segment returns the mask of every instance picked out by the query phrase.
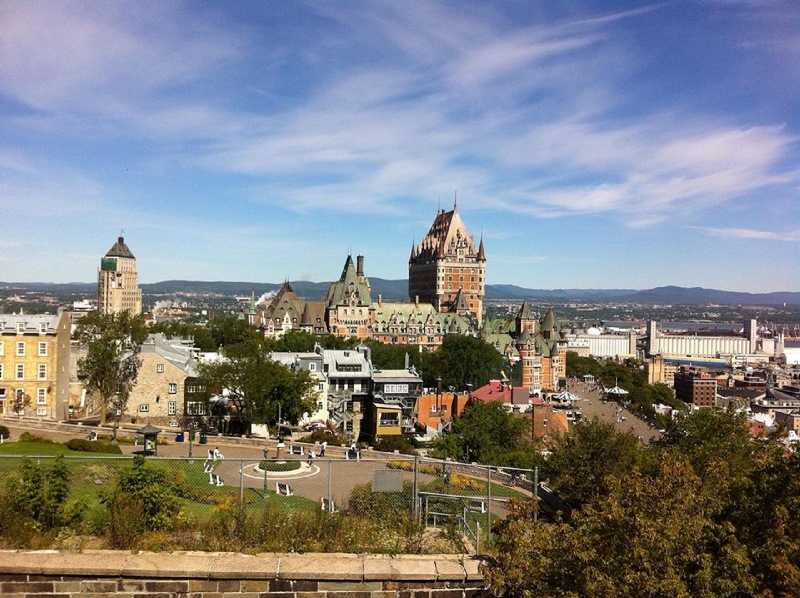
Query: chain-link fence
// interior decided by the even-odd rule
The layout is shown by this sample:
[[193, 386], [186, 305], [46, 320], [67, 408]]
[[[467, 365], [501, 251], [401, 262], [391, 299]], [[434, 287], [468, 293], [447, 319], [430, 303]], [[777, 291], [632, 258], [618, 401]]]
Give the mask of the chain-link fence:
[[[46, 481], [60, 467], [68, 484], [68, 498], [90, 513], [113, 503], [114, 492], [142, 492], [143, 500], [164, 501], [176, 499], [175, 513], [198, 520], [210, 517], [219, 505], [238, 505], [251, 514], [268, 508], [289, 511], [344, 513], [377, 520], [400, 519], [428, 527], [444, 528], [462, 535], [468, 547], [477, 551], [489, 541], [492, 522], [507, 515], [508, 500], [514, 497], [533, 496], [536, 473], [532, 470], [505, 469], [398, 455], [389, 460], [368, 458], [355, 451], [345, 451], [345, 458], [329, 458], [306, 455], [302, 447], [289, 445], [281, 456], [268, 458], [227, 458], [216, 449], [203, 449], [200, 457], [149, 457], [137, 460], [127, 456], [66, 456], [63, 460], [50, 456], [0, 456], [0, 484], [5, 488], [25, 490], [37, 476]], [[166, 494], [155, 496], [156, 489], [164, 486]]]

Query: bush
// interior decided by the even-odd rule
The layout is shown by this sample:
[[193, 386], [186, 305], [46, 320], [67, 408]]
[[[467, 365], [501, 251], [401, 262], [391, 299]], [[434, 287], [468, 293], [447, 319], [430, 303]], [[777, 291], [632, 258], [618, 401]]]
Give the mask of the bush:
[[47, 444], [60, 444], [50, 439], [26, 432], [24, 432], [20, 435], [19, 440], [21, 442], [27, 442]]
[[[157, 530], [169, 527], [176, 522], [182, 506], [181, 496], [187, 492], [180, 486], [183, 480], [174, 480], [175, 476], [158, 467], [148, 464], [142, 456], [138, 455], [134, 458], [132, 468], [120, 470], [117, 485], [111, 495], [103, 498], [111, 511], [112, 521], [116, 511], [120, 517], [127, 517], [131, 511], [141, 511], [141, 523], [147, 530]], [[128, 533], [128, 524], [120, 521], [121, 532]], [[112, 538], [113, 542], [124, 543], [124, 538]]]
[[9, 429], [5, 426], [4, 425], [0, 425], [0, 435], [3, 439], [7, 439], [10, 438], [10, 433]]
[[90, 441], [85, 439], [81, 439], [75, 438], [68, 441], [66, 445], [70, 450], [97, 453], [122, 454], [121, 448], [117, 445], [105, 440]]
[[403, 436], [386, 436], [378, 439], [374, 445], [374, 449], [385, 452], [394, 452], [396, 449], [399, 453], [412, 455], [416, 453], [415, 448], [411, 441]]

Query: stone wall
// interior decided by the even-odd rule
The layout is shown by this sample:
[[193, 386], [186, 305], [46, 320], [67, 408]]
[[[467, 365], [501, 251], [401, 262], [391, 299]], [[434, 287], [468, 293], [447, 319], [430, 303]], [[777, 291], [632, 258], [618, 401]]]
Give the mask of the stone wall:
[[274, 554], [246, 555], [231, 553], [182, 552], [178, 553], [132, 553], [102, 550], [87, 550], [83, 552], [0, 550], [0, 596], [7, 598], [383, 598], [484, 598], [489, 596], [479, 569], [480, 561], [462, 555], [400, 556], [331, 554]]

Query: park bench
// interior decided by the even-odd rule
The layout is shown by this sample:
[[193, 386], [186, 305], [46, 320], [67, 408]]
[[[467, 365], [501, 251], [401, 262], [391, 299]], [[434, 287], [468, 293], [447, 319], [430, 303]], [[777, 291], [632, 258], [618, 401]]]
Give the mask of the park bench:
[[293, 455], [304, 455], [304, 447], [300, 445], [290, 445], [289, 449], [289, 453]]
[[293, 490], [289, 485], [285, 483], [277, 482], [276, 485], [276, 493], [283, 496], [293, 496]]
[[321, 507], [322, 511], [330, 513], [335, 513], [335, 508], [334, 501], [325, 497], [321, 497]]

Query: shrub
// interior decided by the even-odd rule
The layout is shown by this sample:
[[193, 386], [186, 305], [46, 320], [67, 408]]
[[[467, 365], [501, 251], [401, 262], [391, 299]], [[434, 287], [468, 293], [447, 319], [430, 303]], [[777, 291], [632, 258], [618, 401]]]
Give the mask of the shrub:
[[301, 462], [297, 460], [291, 460], [283, 462], [273, 461], [261, 461], [260, 466], [261, 469], [271, 472], [281, 472], [292, 471], [301, 468]]
[[166, 528], [175, 523], [182, 506], [181, 495], [185, 493], [181, 486], [181, 482], [186, 480], [170, 481], [171, 477], [165, 470], [148, 464], [140, 454], [134, 458], [132, 467], [119, 471], [117, 486], [110, 496], [103, 497], [104, 502], [109, 506], [113, 520], [116, 508], [121, 517], [129, 511], [141, 509], [142, 514], [139, 518], [146, 529], [155, 530]]
[[397, 515], [403, 512], [410, 512], [413, 504], [413, 490], [411, 481], [403, 481], [403, 492], [373, 492], [370, 484], [356, 485], [351, 492], [348, 502], [348, 512], [377, 519], [385, 519], [389, 513]]
[[24, 432], [20, 435], [19, 440], [21, 442], [27, 442], [49, 444], [58, 444], [58, 443], [48, 438], [42, 437], [28, 432]]
[[82, 438], [72, 438], [66, 444], [67, 448], [74, 451], [80, 451], [96, 453], [122, 454], [121, 448], [117, 445], [105, 440], [90, 441]]
[[387, 452], [394, 452], [395, 450], [402, 454], [407, 454], [412, 455], [416, 452], [413, 443], [403, 436], [386, 436], [378, 439], [374, 446], [376, 450]]
[[63, 514], [66, 499], [69, 494], [69, 476], [63, 455], [59, 455], [54, 461], [51, 467], [46, 470], [39, 464], [34, 464], [29, 458], [24, 458], [21, 465], [19, 474], [8, 482], [12, 505], [15, 511], [31, 520], [36, 529], [48, 531], [62, 525], [64, 518]]
[[10, 438], [10, 433], [9, 428], [3, 425], [0, 425], [0, 435], [3, 439], [7, 439]]

